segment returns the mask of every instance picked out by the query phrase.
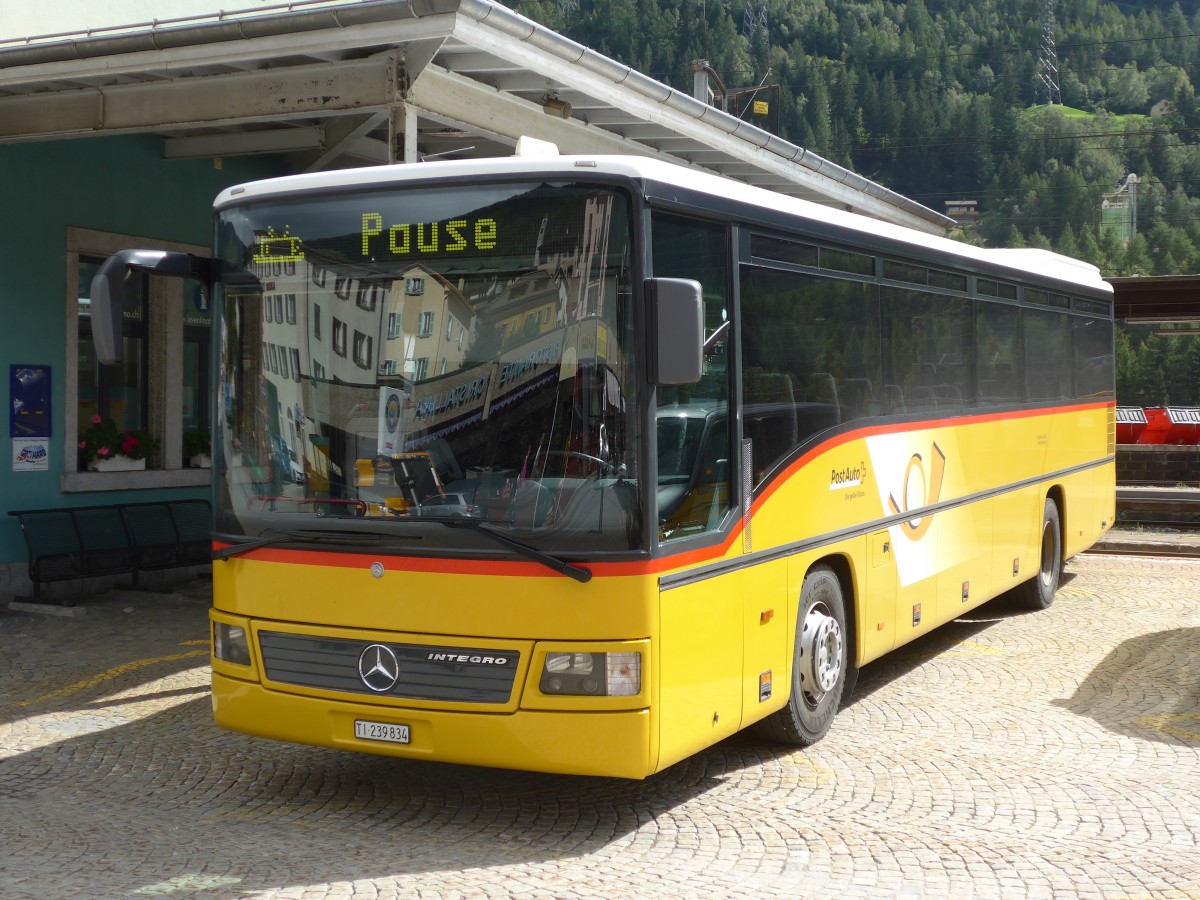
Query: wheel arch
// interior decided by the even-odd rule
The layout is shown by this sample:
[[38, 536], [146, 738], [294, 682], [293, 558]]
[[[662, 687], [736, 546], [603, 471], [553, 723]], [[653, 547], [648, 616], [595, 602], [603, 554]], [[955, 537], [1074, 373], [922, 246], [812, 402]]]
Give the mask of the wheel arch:
[[[1046, 499], [1055, 503], [1059, 516], [1060, 540], [1063, 547], [1063, 557], [1065, 562], [1066, 554], [1065, 550], [1066, 544], [1066, 536], [1069, 532], [1068, 528], [1065, 489], [1061, 484], [1054, 484], [1046, 491]], [[1039, 517], [1043, 514], [1039, 508]]]
[[839, 582], [843, 596], [843, 602], [846, 618], [846, 639], [849, 643], [848, 656], [851, 667], [857, 667], [859, 641], [857, 632], [858, 616], [856, 600], [857, 592], [857, 585], [851, 561], [846, 555], [838, 553], [825, 556], [814, 560], [806, 571], [806, 575], [819, 566], [827, 566], [833, 571]]

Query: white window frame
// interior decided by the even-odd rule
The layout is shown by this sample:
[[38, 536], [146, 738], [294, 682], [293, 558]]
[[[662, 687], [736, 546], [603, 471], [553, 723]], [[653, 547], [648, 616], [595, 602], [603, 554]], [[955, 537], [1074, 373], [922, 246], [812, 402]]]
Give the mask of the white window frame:
[[332, 321], [331, 338], [331, 344], [334, 353], [343, 358], [347, 356], [347, 352], [349, 339], [349, 328], [346, 322], [334, 317]]
[[418, 323], [416, 337], [421, 338], [430, 337], [434, 335], [436, 318], [434, 311], [424, 310], [418, 314]]
[[353, 334], [353, 348], [351, 356], [358, 367], [364, 369], [369, 370], [372, 364], [373, 344], [373, 338], [359, 331], [355, 330]]
[[60, 490], [64, 493], [204, 486], [210, 482], [211, 470], [182, 467], [183, 397], [183, 338], [184, 280], [171, 277], [151, 277], [148, 300], [149, 317], [146, 348], [148, 356], [147, 413], [149, 432], [160, 441], [160, 451], [149, 463], [155, 467], [135, 472], [94, 472], [78, 469], [78, 396], [79, 384], [78, 281], [81, 256], [104, 258], [123, 249], [176, 250], [207, 257], [208, 247], [98, 231], [71, 226], [66, 229], [64, 304], [65, 321], [64, 400], [58, 422], [64, 439]]

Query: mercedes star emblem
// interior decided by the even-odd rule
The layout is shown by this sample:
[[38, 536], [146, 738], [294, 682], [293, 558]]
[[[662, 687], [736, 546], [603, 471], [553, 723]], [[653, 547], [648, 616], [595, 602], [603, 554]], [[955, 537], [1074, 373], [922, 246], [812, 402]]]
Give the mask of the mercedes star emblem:
[[399, 664], [395, 654], [387, 645], [373, 644], [366, 647], [360, 655], [358, 662], [358, 672], [361, 680], [368, 689], [377, 693], [389, 692], [396, 684], [399, 678]]

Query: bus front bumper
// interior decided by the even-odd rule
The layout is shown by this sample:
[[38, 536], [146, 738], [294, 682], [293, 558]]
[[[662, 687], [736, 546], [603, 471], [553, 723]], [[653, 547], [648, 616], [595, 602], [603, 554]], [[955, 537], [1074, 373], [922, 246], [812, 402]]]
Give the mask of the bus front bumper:
[[[216, 725], [233, 731], [281, 741], [420, 760], [555, 773], [641, 779], [652, 773], [650, 717], [648, 709], [586, 712], [518, 710], [511, 715], [396, 708], [268, 690], [259, 684], [212, 673], [212, 700]], [[355, 737], [356, 722], [375, 723], [382, 734], [402, 734], [407, 727], [407, 744]]]

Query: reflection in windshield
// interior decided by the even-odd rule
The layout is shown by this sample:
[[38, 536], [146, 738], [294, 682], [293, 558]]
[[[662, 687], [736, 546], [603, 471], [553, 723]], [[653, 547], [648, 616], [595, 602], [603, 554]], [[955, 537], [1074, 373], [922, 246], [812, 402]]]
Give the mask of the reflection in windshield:
[[[627, 201], [610, 190], [572, 186], [509, 185], [311, 198], [226, 210], [220, 219], [219, 254], [223, 264], [219, 335], [223, 392], [218, 405], [218, 443], [224, 455], [217, 528], [227, 534], [257, 535], [266, 528], [301, 527], [309, 519], [370, 518], [399, 523], [430, 516], [469, 516], [548, 550], [620, 550], [638, 546], [640, 516], [637, 489]], [[439, 529], [437, 541], [454, 541], [457, 529]]]

